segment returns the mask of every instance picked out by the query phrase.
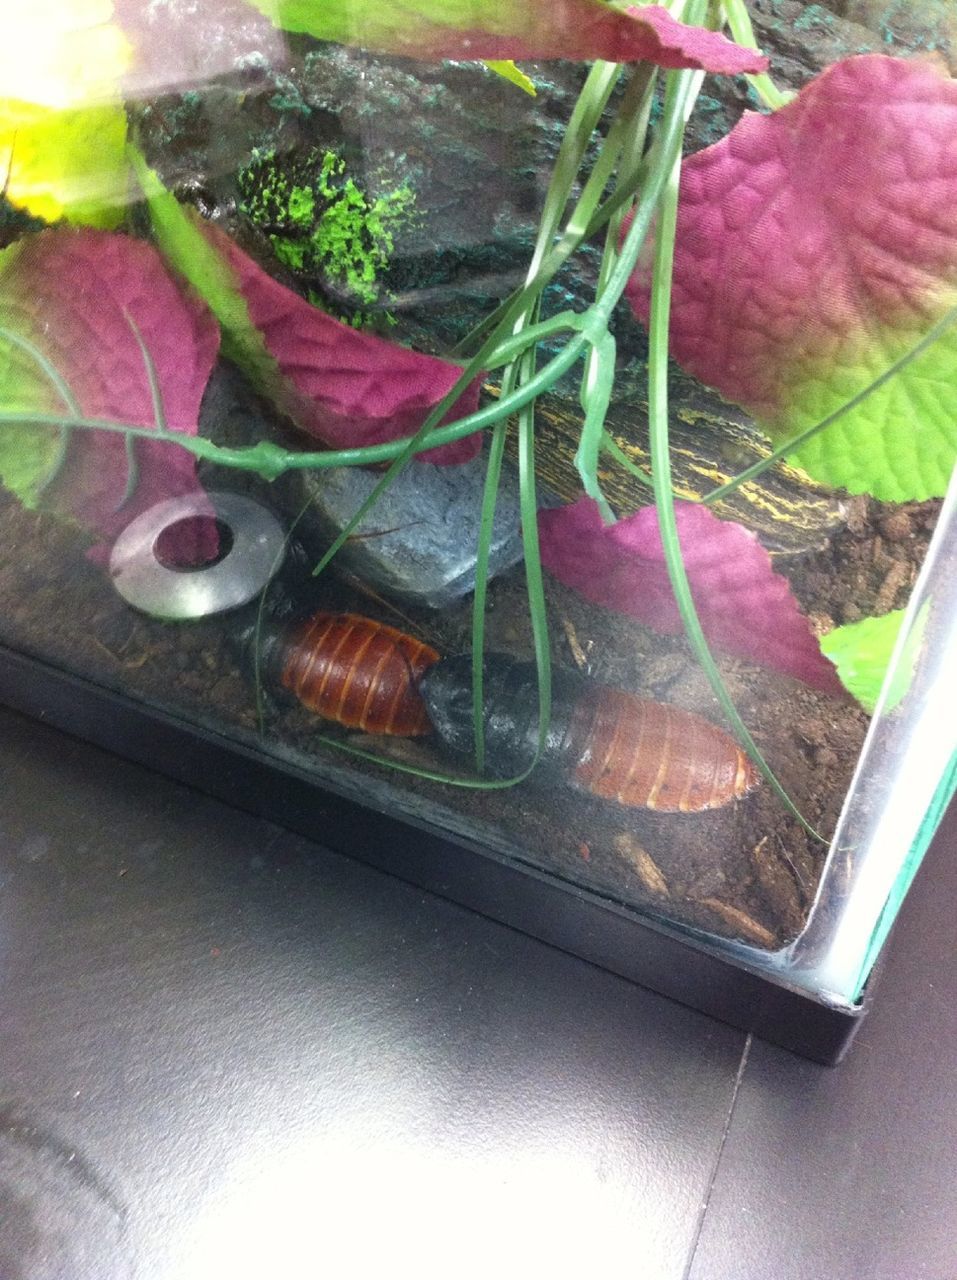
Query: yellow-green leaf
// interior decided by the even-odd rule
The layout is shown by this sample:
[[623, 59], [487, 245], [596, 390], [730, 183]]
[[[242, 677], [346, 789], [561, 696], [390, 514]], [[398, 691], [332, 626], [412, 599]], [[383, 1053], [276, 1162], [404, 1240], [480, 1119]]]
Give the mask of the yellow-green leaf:
[[700, 68], [720, 74], [759, 73], [767, 69], [767, 59], [754, 50], [735, 45], [718, 32], [682, 24], [660, 4], [619, 6], [606, 0], [425, 0], [402, 0], [402, 4], [373, 0], [249, 0], [279, 28], [378, 52], [428, 60], [574, 59], [625, 62], [649, 61], [668, 68]]
[[66, 217], [70, 222], [111, 229], [121, 222], [128, 196], [128, 172], [125, 156], [127, 117], [120, 102], [59, 110], [8, 99], [0, 101], [0, 177], [6, 181], [6, 197], [11, 203], [50, 223]]
[[128, 126], [119, 91], [120, 80], [130, 64], [131, 47], [113, 20], [112, 0], [31, 0], [4, 12], [0, 53], [0, 172], [9, 202], [48, 222], [62, 218], [105, 228], [115, 227], [121, 218], [127, 195], [127, 171], [124, 154]]
[[[900, 632], [905, 610], [898, 610], [878, 617], [868, 617], [856, 622], [837, 627], [820, 640], [822, 652], [835, 664], [842, 683], [870, 714], [875, 709]], [[887, 694], [886, 709], [891, 710], [900, 702], [909, 688], [918, 652], [926, 624], [927, 610], [926, 605], [920, 612], [906, 642]]]
[[506, 80], [516, 85], [529, 95], [535, 97], [537, 93], [534, 83], [512, 60], [485, 60], [485, 65], [492, 71]]
[[219, 322], [222, 332], [224, 353], [241, 365], [257, 389], [280, 403], [285, 401], [285, 384], [274, 358], [270, 355], [263, 338], [250, 319], [248, 306], [227, 263], [202, 231], [198, 222], [167, 189], [136, 147], [128, 146], [127, 153], [129, 162], [148, 205], [157, 243], [167, 262], [187, 280], [204, 300]]

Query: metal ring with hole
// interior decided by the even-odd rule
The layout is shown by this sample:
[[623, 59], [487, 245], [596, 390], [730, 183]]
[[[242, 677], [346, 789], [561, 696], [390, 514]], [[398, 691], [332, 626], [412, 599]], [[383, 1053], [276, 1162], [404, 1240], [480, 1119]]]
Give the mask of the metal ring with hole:
[[[287, 535], [273, 513], [251, 498], [235, 493], [213, 492], [172, 499], [157, 504], [132, 521], [116, 540], [110, 556], [109, 569], [116, 590], [134, 608], [159, 618], [172, 621], [198, 619], [234, 609], [255, 598], [276, 574], [284, 557]], [[230, 531], [233, 544], [222, 558], [208, 566], [191, 569], [170, 568], [157, 558], [157, 541], [168, 528], [190, 518], [212, 517]]]

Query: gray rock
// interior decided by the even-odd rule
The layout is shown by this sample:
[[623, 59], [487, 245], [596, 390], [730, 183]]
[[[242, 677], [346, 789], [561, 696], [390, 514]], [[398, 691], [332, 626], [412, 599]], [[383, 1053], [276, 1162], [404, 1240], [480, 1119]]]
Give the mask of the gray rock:
[[[335, 566], [395, 602], [441, 609], [474, 589], [477, 544], [485, 470], [484, 457], [463, 465], [442, 467], [413, 461], [377, 502], [336, 558]], [[290, 472], [270, 486], [246, 473], [203, 465], [200, 476], [210, 488], [234, 488], [262, 498], [284, 515], [310, 557], [317, 561], [381, 478], [381, 472], [357, 468]], [[237, 446], [271, 439], [288, 447], [291, 442], [266, 405], [256, 395], [238, 370], [223, 361], [217, 365], [203, 398], [199, 431], [220, 443]], [[517, 474], [511, 465], [503, 473], [496, 514], [489, 573], [496, 575], [522, 559]]]
[[[486, 458], [480, 457], [469, 463], [442, 467], [416, 462], [409, 465], [375, 504], [337, 556], [337, 566], [393, 601], [438, 609], [450, 605], [473, 590]], [[380, 480], [382, 474], [358, 468], [339, 468], [327, 472], [299, 472], [288, 488], [297, 510], [309, 501], [309, 511], [297, 527], [298, 538], [311, 550], [311, 543], [327, 547]], [[492, 576], [518, 563], [522, 556], [517, 475], [510, 467], [504, 474], [499, 493], [490, 562]]]

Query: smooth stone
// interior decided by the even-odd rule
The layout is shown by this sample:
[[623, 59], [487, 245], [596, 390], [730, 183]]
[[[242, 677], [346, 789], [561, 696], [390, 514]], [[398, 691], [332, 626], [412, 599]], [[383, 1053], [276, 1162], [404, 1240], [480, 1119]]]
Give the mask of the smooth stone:
[[[336, 565], [395, 602], [438, 609], [451, 605], [474, 590], [476, 562], [486, 461], [483, 455], [468, 463], [444, 467], [413, 461], [380, 497], [338, 554]], [[310, 552], [314, 543], [327, 547], [379, 482], [382, 473], [355, 467], [299, 474], [287, 485], [298, 510], [309, 500], [312, 506], [296, 527], [296, 535]], [[517, 471], [507, 465], [503, 470], [496, 511], [489, 565], [490, 577], [512, 567], [523, 558]]]
[[[333, 561], [336, 570], [352, 576], [394, 602], [439, 609], [456, 602], [473, 590], [486, 461], [481, 455], [470, 463], [448, 466], [412, 461], [378, 500]], [[353, 467], [319, 471], [291, 471], [270, 485], [247, 472], [202, 465], [199, 476], [212, 489], [233, 488], [257, 497], [275, 509], [312, 561], [318, 560], [382, 477], [383, 472]], [[264, 439], [291, 444], [266, 403], [252, 390], [238, 369], [224, 361], [218, 362], [204, 396], [200, 418], [200, 433], [230, 446], [253, 445]], [[490, 577], [502, 572], [522, 560], [517, 468], [505, 461], [499, 493], [490, 558]], [[308, 447], [309, 442], [298, 436], [299, 443]]]

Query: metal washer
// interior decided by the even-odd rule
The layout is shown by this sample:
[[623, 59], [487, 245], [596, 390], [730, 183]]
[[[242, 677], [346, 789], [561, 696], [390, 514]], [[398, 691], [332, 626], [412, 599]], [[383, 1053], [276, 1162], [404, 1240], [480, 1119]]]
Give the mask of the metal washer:
[[[286, 533], [272, 512], [251, 498], [229, 492], [214, 492], [167, 500], [142, 513], [120, 534], [111, 551], [109, 568], [116, 591], [134, 608], [165, 620], [180, 621], [202, 618], [239, 607], [256, 597], [279, 569], [285, 553]], [[211, 516], [229, 529], [234, 542], [224, 557], [210, 566], [184, 570], [168, 568], [156, 558], [156, 544], [163, 531], [185, 519]]]

